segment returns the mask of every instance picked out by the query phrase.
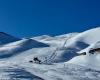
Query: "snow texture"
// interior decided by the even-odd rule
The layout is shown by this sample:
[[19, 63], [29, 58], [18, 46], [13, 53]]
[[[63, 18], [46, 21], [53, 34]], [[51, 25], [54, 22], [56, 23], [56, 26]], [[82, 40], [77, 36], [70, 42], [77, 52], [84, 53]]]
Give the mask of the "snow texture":
[[[100, 31], [100, 27], [96, 27], [98, 28], [91, 29], [80, 33], [72, 33], [56, 36], [50, 36], [46, 35], [40, 36], [24, 39], [19, 39], [11, 36], [5, 33], [1, 32], [0, 35], [0, 43], [0, 80], [100, 80], [100, 52], [98, 51], [94, 52], [94, 54], [90, 54], [89, 51], [89, 50], [97, 48], [100, 48], [100, 36], [99, 38]], [[34, 57], [38, 57], [38, 58], [41, 62], [41, 64], [35, 63], [33, 60]], [[80, 53], [86, 52], [86, 55], [78, 55], [77, 53], [82, 54]], [[34, 62], [29, 62], [32, 61]]]

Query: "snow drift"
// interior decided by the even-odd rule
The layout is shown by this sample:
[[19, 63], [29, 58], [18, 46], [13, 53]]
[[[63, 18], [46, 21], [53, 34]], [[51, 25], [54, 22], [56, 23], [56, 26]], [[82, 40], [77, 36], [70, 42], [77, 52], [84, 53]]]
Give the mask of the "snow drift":
[[30, 49], [35, 48], [49, 47], [49, 45], [43, 43], [30, 39], [25, 39], [21, 40], [11, 43], [5, 45], [0, 47], [0, 58], [4, 58], [9, 57], [13, 55], [17, 54]]

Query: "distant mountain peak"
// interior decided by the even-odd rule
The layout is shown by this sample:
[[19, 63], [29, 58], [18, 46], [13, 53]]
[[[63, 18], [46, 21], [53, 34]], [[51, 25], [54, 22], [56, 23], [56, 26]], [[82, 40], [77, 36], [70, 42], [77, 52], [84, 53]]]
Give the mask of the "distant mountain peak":
[[20, 40], [20, 39], [8, 34], [4, 32], [0, 32], [0, 45], [6, 44], [12, 42]]
[[7, 35], [11, 36], [10, 35], [4, 32], [0, 32], [0, 35], [4, 35], [9, 36]]

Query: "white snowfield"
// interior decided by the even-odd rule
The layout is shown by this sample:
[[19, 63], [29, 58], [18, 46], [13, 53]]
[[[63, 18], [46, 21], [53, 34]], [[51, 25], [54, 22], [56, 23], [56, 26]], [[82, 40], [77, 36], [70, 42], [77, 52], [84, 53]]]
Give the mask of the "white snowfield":
[[[97, 51], [92, 54], [91, 54], [88, 52], [92, 49], [100, 48], [100, 27], [97, 28], [91, 29], [83, 32], [81, 33], [72, 33], [56, 36], [50, 36], [46, 35], [24, 39], [19, 39], [19, 41], [16, 37], [16, 40], [9, 42], [13, 36], [8, 35], [2, 32], [1, 34], [4, 36], [0, 36], [0, 40], [3, 39], [4, 43], [1, 40], [2, 44], [0, 47], [0, 80], [100, 80], [100, 52], [98, 51]], [[36, 63], [35, 62], [33, 59], [34, 57], [38, 57], [38, 58], [41, 62], [40, 64]], [[86, 52], [86, 55], [77, 55], [82, 53], [84, 53], [82, 52]], [[5, 36], [7, 36], [7, 38], [3, 38]], [[7, 39], [7, 43], [6, 41]]]

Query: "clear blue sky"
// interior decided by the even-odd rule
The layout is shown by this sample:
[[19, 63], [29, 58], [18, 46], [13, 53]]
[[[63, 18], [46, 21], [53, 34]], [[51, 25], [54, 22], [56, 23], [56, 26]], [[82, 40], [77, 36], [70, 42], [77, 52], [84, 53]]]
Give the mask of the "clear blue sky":
[[78, 32], [83, 31], [89, 29], [93, 27], [100, 26], [100, 0], [0, 0], [0, 31], [6, 32], [13, 35], [18, 37], [22, 37], [27, 36], [25, 37], [32, 36], [36, 36], [46, 34], [53, 35], [57, 35], [72, 32]]

